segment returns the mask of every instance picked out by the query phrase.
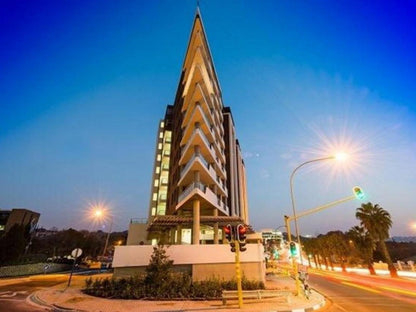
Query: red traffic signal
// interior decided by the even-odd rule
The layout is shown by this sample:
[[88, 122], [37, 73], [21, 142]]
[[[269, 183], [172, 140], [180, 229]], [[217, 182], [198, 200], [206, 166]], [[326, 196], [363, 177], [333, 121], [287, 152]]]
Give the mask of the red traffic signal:
[[246, 251], [246, 246], [245, 248], [246, 242], [246, 238], [247, 228], [242, 224], [238, 224], [236, 229], [237, 239], [239, 242], [239, 249], [241, 252]]
[[233, 233], [232, 233], [233, 231], [232, 226], [231, 224], [227, 224], [223, 229], [224, 235], [225, 233], [225, 238], [230, 242], [232, 242], [233, 238]]

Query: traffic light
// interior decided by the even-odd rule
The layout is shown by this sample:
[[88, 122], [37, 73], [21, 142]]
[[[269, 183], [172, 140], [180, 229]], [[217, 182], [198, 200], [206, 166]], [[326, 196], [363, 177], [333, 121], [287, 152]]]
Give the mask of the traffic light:
[[223, 230], [225, 234], [226, 239], [231, 243], [233, 239], [233, 235], [232, 235], [233, 230], [231, 224], [227, 224], [224, 228]]
[[296, 256], [297, 254], [297, 250], [295, 242], [290, 242], [290, 252], [292, 257]]
[[246, 243], [246, 236], [247, 228], [242, 224], [238, 224], [236, 230], [237, 238], [239, 242], [239, 250], [242, 252], [246, 251], [247, 248], [245, 247]]
[[356, 186], [353, 188], [353, 192], [356, 198], [360, 200], [363, 200], [365, 197], [365, 195], [363, 191], [360, 187]]
[[231, 224], [227, 224], [224, 228], [223, 231], [225, 233], [225, 237], [228, 241], [230, 245], [231, 249], [231, 252], [236, 252], [236, 251], [233, 234], [234, 229], [233, 228]]

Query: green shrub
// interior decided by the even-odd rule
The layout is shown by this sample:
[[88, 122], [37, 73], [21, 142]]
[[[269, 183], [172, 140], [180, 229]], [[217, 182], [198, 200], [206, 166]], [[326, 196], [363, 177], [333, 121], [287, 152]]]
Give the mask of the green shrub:
[[[171, 272], [173, 262], [169, 259], [163, 246], [159, 246], [155, 247], [145, 275], [139, 275], [126, 278], [108, 278], [102, 279], [98, 278], [94, 280], [90, 278], [86, 279], [84, 292], [91, 295], [108, 298], [131, 299], [180, 299], [184, 298], [191, 299], [209, 299], [220, 298], [223, 290], [237, 290], [237, 284], [236, 279], [227, 281], [213, 277], [207, 280], [193, 282], [191, 276], [185, 273], [175, 273]], [[243, 275], [242, 282], [242, 288], [246, 290], [264, 289], [264, 283], [255, 281], [249, 281]]]

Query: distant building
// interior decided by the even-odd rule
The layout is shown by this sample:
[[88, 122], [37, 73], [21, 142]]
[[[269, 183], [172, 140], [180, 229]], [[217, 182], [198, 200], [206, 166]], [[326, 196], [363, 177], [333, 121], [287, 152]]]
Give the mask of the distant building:
[[[133, 242], [177, 244], [219, 244], [222, 239], [222, 226], [228, 223], [238, 223], [249, 224], [247, 192], [246, 191], [246, 171], [230, 107], [224, 106], [220, 87], [199, 10], [197, 9], [190, 37], [175, 98], [174, 104], [167, 107], [164, 119], [160, 120], [157, 135], [148, 219], [146, 225], [141, 222], [130, 222], [128, 243]], [[146, 226], [147, 237], [143, 237], [143, 226]]]
[[34, 230], [38, 222], [40, 215], [39, 213], [25, 209], [18, 208], [10, 210], [0, 210], [0, 233], [6, 233], [16, 224], [23, 225], [25, 226], [30, 225], [30, 230]]
[[54, 228], [48, 230], [44, 228], [38, 228], [35, 233], [35, 237], [42, 238], [43, 238], [47, 237], [52, 236], [58, 233], [58, 229]]
[[266, 243], [271, 240], [276, 241], [282, 241], [283, 239], [283, 233], [280, 231], [272, 229], [264, 229], [261, 231], [261, 235], [264, 243]]

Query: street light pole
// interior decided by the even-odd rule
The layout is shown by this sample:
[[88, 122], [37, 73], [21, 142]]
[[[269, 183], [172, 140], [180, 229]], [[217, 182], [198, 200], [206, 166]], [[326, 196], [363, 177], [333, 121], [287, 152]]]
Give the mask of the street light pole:
[[294, 169], [290, 177], [290, 187], [291, 199], [292, 203], [293, 217], [295, 224], [295, 228], [297, 239], [298, 244], [299, 246], [299, 250], [300, 262], [302, 265], [302, 253], [300, 237], [296, 211], [296, 206], [293, 188], [293, 182], [294, 176], [298, 169], [310, 163], [322, 161], [327, 160], [334, 159], [337, 157], [333, 156], [329, 156], [327, 157], [319, 158], [307, 161], [301, 164]]
[[108, 246], [110, 234], [111, 234], [113, 223], [113, 217], [111, 217], [111, 221], [109, 230], [107, 234], [105, 245], [104, 247], [102, 256], [105, 257], [106, 251]]

